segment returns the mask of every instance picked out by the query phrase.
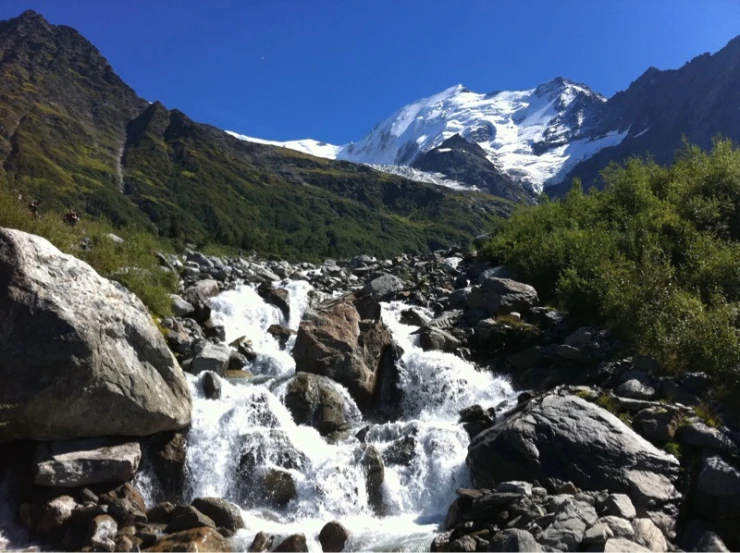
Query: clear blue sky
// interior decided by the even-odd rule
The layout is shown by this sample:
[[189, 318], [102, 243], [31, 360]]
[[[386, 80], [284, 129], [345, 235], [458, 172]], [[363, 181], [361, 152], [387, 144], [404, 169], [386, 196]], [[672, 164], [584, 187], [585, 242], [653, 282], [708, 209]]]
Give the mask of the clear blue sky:
[[700, 53], [715, 52], [740, 32], [740, 2], [736, 0], [227, 0], [0, 0], [0, 19], [12, 18], [26, 9], [35, 9], [51, 22], [75, 27], [102, 51], [119, 75], [143, 97], [183, 111], [196, 120], [252, 136], [282, 140], [310, 137], [339, 144], [362, 138], [374, 125], [406, 103], [459, 83], [477, 92], [530, 88], [560, 75], [583, 83], [608, 96], [626, 87], [648, 67], [676, 68]]

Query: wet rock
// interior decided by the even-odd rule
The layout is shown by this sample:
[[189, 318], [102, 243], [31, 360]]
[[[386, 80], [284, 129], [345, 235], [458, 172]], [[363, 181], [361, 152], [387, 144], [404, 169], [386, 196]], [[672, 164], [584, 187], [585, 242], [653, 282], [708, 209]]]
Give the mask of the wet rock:
[[310, 373], [328, 377], [338, 382], [346, 387], [361, 409], [367, 409], [372, 402], [377, 379], [379, 364], [382, 355], [392, 342], [390, 333], [381, 321], [360, 321], [358, 313], [349, 296], [323, 303], [315, 312], [308, 313], [305, 319], [301, 322], [293, 352], [297, 371]]
[[255, 536], [248, 550], [250, 552], [261, 552], [269, 550], [272, 546], [274, 541], [274, 536], [263, 532], [258, 532]]
[[78, 487], [107, 482], [124, 482], [133, 478], [141, 460], [141, 449], [137, 442], [116, 444], [106, 440], [74, 440], [76, 441], [43, 443], [38, 445], [34, 462], [35, 466], [34, 483], [41, 486], [66, 487]]
[[347, 431], [349, 425], [345, 415], [345, 401], [330, 379], [318, 375], [299, 372], [287, 385], [284, 403], [291, 413], [296, 424], [313, 426], [325, 437], [337, 432]]
[[231, 353], [231, 348], [223, 344], [217, 344], [205, 343], [203, 348], [193, 358], [188, 370], [192, 374], [197, 375], [208, 370], [220, 376], [223, 376], [228, 367]]
[[541, 552], [542, 548], [536, 541], [533, 535], [529, 531], [518, 529], [506, 529], [495, 534], [491, 539], [487, 551], [496, 552]]
[[243, 337], [238, 338], [230, 343], [231, 347], [236, 349], [238, 353], [244, 356], [249, 362], [253, 362], [257, 356], [253, 349], [251, 340], [245, 336], [241, 336]]
[[258, 292], [261, 297], [268, 303], [277, 307], [282, 313], [284, 320], [289, 320], [290, 314], [289, 294], [286, 289], [278, 288], [274, 288], [264, 285], [259, 287]]
[[203, 390], [206, 398], [216, 400], [221, 398], [222, 389], [220, 381], [215, 373], [208, 370], [204, 375], [202, 380]]
[[420, 345], [424, 351], [437, 351], [454, 352], [459, 348], [461, 344], [459, 340], [447, 332], [436, 328], [426, 327], [419, 332], [419, 341]]
[[387, 274], [379, 277], [371, 281], [362, 289], [362, 293], [369, 295], [378, 301], [389, 301], [395, 298], [396, 294], [404, 289], [404, 283], [397, 276]]
[[418, 440], [412, 436], [405, 436], [395, 441], [383, 452], [382, 456], [383, 462], [387, 465], [401, 465], [410, 466], [416, 455], [416, 448], [418, 444]]
[[375, 446], [367, 444], [361, 444], [358, 451], [358, 462], [362, 468], [365, 475], [366, 484], [366, 488], [370, 505], [377, 516], [382, 516], [384, 512], [382, 497], [382, 486], [384, 479], [385, 473], [383, 460], [381, 455]]
[[218, 532], [215, 529], [207, 527], [200, 527], [162, 536], [155, 545], [145, 551], [158, 552], [185, 551], [220, 552], [230, 552], [231, 548], [227, 540]]
[[172, 503], [166, 502], [162, 502], [151, 508], [146, 511], [147, 519], [149, 523], [155, 523], [168, 524], [175, 507]]
[[96, 551], [102, 551], [113, 552], [115, 549], [115, 541], [113, 539], [118, 531], [118, 526], [115, 520], [111, 517], [107, 515], [101, 515], [94, 518], [91, 522], [89, 528], [88, 535], [85, 541], [85, 546], [93, 548]]
[[421, 327], [428, 323], [430, 319], [422, 314], [418, 310], [412, 309], [406, 309], [401, 312], [400, 321], [403, 324], [413, 326], [417, 326]]
[[152, 446], [152, 461], [154, 471], [167, 498], [181, 498], [185, 480], [185, 466], [187, 450], [187, 443], [186, 434], [179, 432], [161, 433], [154, 438]]
[[319, 534], [319, 541], [325, 553], [331, 553], [340, 552], [344, 550], [344, 547], [349, 537], [349, 532], [339, 521], [333, 521], [328, 523], [324, 526]]
[[212, 519], [217, 527], [226, 529], [233, 532], [244, 527], [244, 522], [239, 508], [235, 505], [224, 499], [210, 497], [206, 498], [197, 498], [192, 502], [192, 506], [205, 515]]
[[308, 551], [305, 535], [301, 534], [294, 534], [284, 539], [273, 551], [274, 553], [300, 552], [307, 553]]
[[544, 483], [554, 478], [563, 482], [571, 481], [578, 487], [595, 490], [607, 489], [617, 493], [628, 493], [638, 507], [654, 509], [678, 500], [680, 496], [675, 487], [679, 466], [675, 458], [658, 449], [639, 436], [612, 414], [575, 396], [552, 393], [535, 399], [500, 423], [475, 437], [469, 448], [467, 460], [474, 484], [479, 487], [490, 487], [497, 482], [511, 480], [537, 480]]
[[285, 470], [272, 468], [267, 470], [263, 480], [264, 484], [265, 498], [278, 507], [283, 507], [296, 497], [297, 493], [296, 483], [291, 473]]
[[58, 250], [45, 239], [15, 230], [0, 229], [0, 350], [3, 354], [4, 379], [14, 385], [0, 387], [0, 403], [5, 407], [0, 418], [0, 442], [12, 440], [59, 440], [117, 435], [143, 436], [167, 429], [181, 428], [190, 423], [191, 402], [186, 380], [144, 304], [121, 285], [101, 277], [87, 264]]
[[280, 325], [271, 325], [266, 331], [275, 338], [279, 343], [281, 348], [285, 349], [287, 343], [291, 336], [295, 335], [295, 331]]
[[206, 527], [215, 529], [216, 525], [214, 521], [192, 506], [177, 505], [171, 514], [169, 522], [164, 533], [174, 533], [195, 528]]

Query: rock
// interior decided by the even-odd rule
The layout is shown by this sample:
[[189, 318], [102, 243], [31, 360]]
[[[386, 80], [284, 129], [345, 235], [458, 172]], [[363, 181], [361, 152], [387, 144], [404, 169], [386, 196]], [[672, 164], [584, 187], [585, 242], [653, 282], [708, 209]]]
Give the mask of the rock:
[[166, 496], [170, 498], [177, 498], [182, 495], [185, 479], [185, 467], [187, 448], [187, 441], [185, 433], [172, 432], [160, 434], [154, 439], [152, 460], [154, 472], [161, 484]]
[[268, 303], [277, 307], [281, 312], [285, 321], [288, 321], [290, 316], [290, 311], [289, 294], [286, 289], [278, 288], [273, 288], [266, 285], [261, 285], [258, 290], [259, 295]]
[[308, 551], [305, 535], [301, 534], [294, 534], [284, 539], [273, 551], [275, 553], [300, 552], [307, 553]]
[[735, 519], [740, 516], [740, 471], [717, 455], [710, 453], [705, 453], [703, 457], [697, 480], [696, 491], [694, 495], [694, 509], [696, 513], [709, 520]]
[[532, 484], [524, 481], [510, 481], [508, 482], [501, 482], [495, 487], [495, 491], [501, 493], [512, 493], [522, 495], [527, 497], [532, 496]]
[[255, 536], [248, 550], [250, 552], [261, 552], [269, 550], [272, 546], [274, 541], [274, 536], [263, 532], [258, 532]]
[[358, 461], [364, 472], [369, 503], [373, 510], [377, 516], [382, 516], [384, 510], [382, 498], [382, 486], [384, 479], [385, 473], [383, 460], [381, 455], [375, 446], [367, 444], [361, 444], [358, 451]]
[[273, 336], [279, 343], [281, 348], [285, 348], [290, 337], [294, 335], [295, 331], [280, 325], [271, 325], [266, 331]]
[[698, 420], [694, 420], [688, 425], [681, 429], [678, 441], [683, 444], [704, 448], [714, 449], [720, 451], [731, 454], [737, 454], [738, 448], [732, 439], [717, 428], [713, 428]]
[[340, 552], [344, 550], [344, 547], [349, 537], [349, 532], [339, 521], [333, 521], [328, 523], [324, 526], [319, 534], [319, 541], [322, 547], [322, 550], [326, 553]]
[[472, 536], [468, 535], [464, 535], [450, 542], [447, 549], [451, 552], [472, 552], [476, 551], [477, 547], [477, 542]]
[[171, 293], [171, 301], [172, 313], [178, 317], [189, 317], [195, 310], [194, 306], [179, 296]]
[[440, 329], [428, 327], [423, 327], [419, 333], [419, 341], [420, 345], [424, 351], [429, 351], [433, 350], [451, 352], [456, 351], [461, 345], [459, 340], [450, 334]]
[[632, 379], [625, 382], [618, 386], [614, 391], [616, 395], [636, 399], [649, 400], [654, 398], [656, 394], [655, 390], [651, 387], [643, 383], [636, 379]]
[[371, 405], [377, 381], [378, 370], [383, 353], [392, 343], [391, 334], [381, 321], [360, 321], [358, 312], [348, 296], [337, 300], [331, 300], [319, 306], [315, 312], [308, 313], [305, 319], [301, 322], [293, 351], [297, 371], [310, 373], [328, 377], [345, 386], [361, 409], [366, 409]]
[[400, 321], [403, 324], [413, 326], [418, 326], [420, 327], [425, 325], [431, 320], [422, 314], [418, 310], [408, 308], [401, 312]]
[[284, 402], [291, 413], [296, 424], [313, 426], [324, 436], [328, 436], [336, 432], [342, 432], [347, 430], [349, 426], [345, 414], [345, 404], [344, 399], [330, 379], [318, 375], [299, 372], [287, 384]]
[[192, 502], [192, 506], [205, 515], [213, 520], [217, 527], [226, 529], [233, 532], [244, 527], [244, 522], [239, 508], [235, 505], [224, 499], [208, 497], [210, 498], [197, 498]]
[[622, 553], [627, 552], [636, 553], [649, 552], [649, 550], [627, 539], [621, 538], [613, 538], [608, 540], [600, 550], [609, 553]]
[[78, 487], [109, 482], [124, 482], [133, 478], [141, 460], [141, 449], [137, 442], [117, 444], [104, 440], [74, 440], [76, 441], [42, 443], [38, 445], [34, 462], [35, 466], [34, 483], [40, 486], [67, 487]]
[[635, 533], [635, 541], [640, 544], [646, 547], [653, 552], [663, 552], [668, 550], [667, 543], [663, 534], [653, 521], [647, 518], [637, 518], [632, 521], [633, 529]]
[[156, 552], [188, 551], [203, 552], [230, 552], [231, 548], [228, 542], [219, 532], [212, 528], [206, 527], [200, 527], [162, 536], [155, 545], [145, 551]]
[[541, 552], [542, 548], [536, 541], [532, 534], [526, 530], [516, 529], [506, 529], [495, 534], [491, 539], [487, 551], [494, 552]]
[[694, 552], [727, 552], [731, 550], [727, 548], [724, 542], [706, 523], [696, 520], [692, 520], [686, 526], [681, 542], [681, 544], [685, 551]]
[[[49, 534], [58, 530], [70, 520], [77, 505], [74, 499], [68, 495], [62, 495], [46, 502], [37, 513], [28, 517], [22, 517], [26, 526], [34, 532], [43, 535]], [[36, 510], [29, 505], [28, 510]], [[22, 512], [27, 509], [21, 509]]]
[[146, 512], [146, 506], [143, 498], [140, 492], [129, 482], [101, 494], [99, 500], [101, 505], [106, 505], [108, 513], [122, 526], [134, 524], [147, 521]]
[[636, 510], [629, 496], [625, 494], [610, 494], [604, 503], [604, 507], [608, 515], [619, 517], [630, 520], [636, 517]]
[[644, 437], [651, 441], [659, 443], [666, 443], [673, 440], [677, 431], [681, 416], [679, 411], [662, 407], [650, 407], [640, 411], [633, 417], [632, 424], [633, 428]]
[[557, 503], [554, 512], [554, 519], [540, 537], [539, 542], [543, 545], [561, 551], [574, 551], [580, 544], [587, 528], [591, 526], [598, 518], [594, 508], [590, 504], [568, 497]]
[[175, 507], [172, 503], [166, 502], [162, 502], [153, 507], [146, 512], [148, 523], [155, 523], [168, 524]]
[[526, 370], [542, 362], [545, 358], [540, 347], [534, 346], [521, 351], [508, 357], [509, 362], [518, 370]]
[[7, 384], [0, 387], [0, 442], [12, 440], [60, 440], [118, 435], [145, 436], [164, 430], [181, 428], [190, 423], [191, 400], [185, 378], [143, 303], [121, 285], [102, 278], [86, 263], [60, 252], [45, 239], [15, 230], [0, 229], [0, 349], [3, 353], [3, 378]]
[[217, 344], [205, 343], [203, 348], [196, 354], [191, 363], [188, 372], [195, 375], [205, 371], [210, 371], [215, 373], [219, 376], [223, 376], [228, 367], [231, 353], [231, 348], [223, 344]]
[[184, 299], [192, 305], [205, 302], [211, 298], [217, 296], [220, 292], [219, 286], [217, 281], [212, 279], [205, 279], [197, 282], [185, 290]]
[[629, 521], [615, 516], [606, 516], [600, 518], [590, 527], [586, 531], [582, 540], [584, 544], [603, 543], [612, 538], [622, 538], [632, 540], [635, 538], [635, 532]]
[[205, 336], [206, 337], [215, 339], [219, 342], [225, 341], [225, 326], [218, 324], [211, 318], [210, 318], [201, 324], [202, 330]]
[[393, 299], [397, 293], [404, 289], [404, 283], [398, 277], [389, 274], [385, 274], [371, 281], [362, 289], [362, 293], [369, 295], [378, 301], [389, 301]]
[[214, 372], [208, 371], [204, 375], [202, 380], [203, 390], [206, 398], [216, 400], [221, 398], [222, 389], [220, 380]]
[[211, 519], [192, 506], [177, 505], [171, 514], [169, 523], [165, 529], [165, 533], [174, 533], [195, 528], [203, 527], [216, 528], [215, 522]]
[[94, 551], [102, 551], [113, 552], [115, 548], [115, 543], [113, 539], [118, 531], [118, 526], [115, 520], [111, 517], [107, 515], [101, 515], [94, 518], [90, 523], [87, 537], [85, 541], [85, 546], [93, 548]]
[[416, 448], [418, 444], [418, 440], [412, 436], [408, 435], [394, 441], [391, 445], [386, 448], [382, 455], [383, 462], [387, 465], [400, 465], [409, 466], [412, 462], [416, 455]]
[[478, 286], [473, 287], [467, 299], [468, 306], [474, 309], [480, 309], [492, 316], [514, 312], [526, 313], [538, 303], [537, 293], [533, 287], [510, 279], [493, 277], [485, 277], [481, 275]]
[[571, 481], [579, 488], [629, 494], [638, 507], [650, 510], [678, 500], [680, 496], [675, 487], [679, 465], [674, 457], [656, 448], [633, 431], [608, 411], [574, 396], [549, 393], [528, 403], [499, 424], [475, 437], [470, 444], [467, 460], [475, 487], [490, 488], [497, 482], [511, 480], [537, 480], [544, 483], [554, 479], [564, 482]]
[[266, 494], [266, 498], [274, 505], [278, 507], [283, 507], [296, 497], [297, 493], [296, 483], [290, 472], [281, 469], [269, 468], [264, 477], [264, 490]]

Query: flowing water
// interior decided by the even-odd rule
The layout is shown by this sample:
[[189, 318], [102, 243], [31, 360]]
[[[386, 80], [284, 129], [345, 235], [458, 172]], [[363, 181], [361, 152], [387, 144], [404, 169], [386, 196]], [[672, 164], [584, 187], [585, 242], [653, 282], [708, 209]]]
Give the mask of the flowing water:
[[[368, 425], [345, 389], [337, 384], [336, 389], [344, 396], [346, 413], [354, 428], [347, 440], [331, 445], [312, 427], [296, 425], [282, 401], [287, 381], [295, 372], [295, 363], [290, 354], [294, 339], [289, 340], [285, 351], [266, 330], [271, 324], [283, 324], [296, 331], [309, 302], [310, 284], [302, 280], [283, 283], [290, 295], [290, 319], [286, 321], [278, 309], [264, 302], [253, 288], [244, 284], [213, 299], [214, 318], [225, 327], [228, 342], [243, 335], [251, 339], [257, 358], [249, 369], [256, 375], [254, 379], [223, 380], [220, 400], [205, 400], [199, 378], [188, 376], [194, 399], [192, 425], [188, 439], [187, 476], [187, 500], [200, 496], [224, 497], [242, 506], [246, 527], [235, 536], [235, 545], [245, 551], [258, 530], [281, 536], [296, 533], [305, 533], [310, 551], [322, 551], [316, 536], [326, 522], [339, 519], [352, 533], [347, 550], [427, 550], [454, 496], [455, 489], [469, 484], [465, 461], [469, 437], [458, 422], [458, 410], [476, 403], [488, 408], [513, 399], [511, 385], [489, 373], [477, 371], [473, 365], [451, 354], [421, 351], [413, 327], [399, 323], [400, 312], [409, 306], [399, 302], [382, 305], [382, 317], [404, 352], [399, 364], [400, 384], [403, 392], [402, 419], [396, 422]], [[353, 434], [367, 426], [365, 442], [374, 444], [382, 454], [398, 438], [413, 436], [413, 456], [406, 464], [386, 464], [383, 493], [384, 517], [375, 517], [366, 493], [362, 469], [357, 462], [361, 442]], [[251, 495], [239, 469], [240, 459], [245, 451], [261, 470], [285, 465], [286, 456], [292, 459], [287, 470], [295, 483], [296, 496], [280, 509]]]

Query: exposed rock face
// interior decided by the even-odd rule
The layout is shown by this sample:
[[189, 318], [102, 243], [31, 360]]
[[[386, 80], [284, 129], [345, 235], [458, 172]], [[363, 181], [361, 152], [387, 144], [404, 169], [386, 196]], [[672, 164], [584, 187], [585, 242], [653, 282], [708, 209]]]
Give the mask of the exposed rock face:
[[9, 407], [0, 411], [0, 441], [19, 439], [43, 440], [114, 435], [141, 436], [186, 426], [190, 422], [191, 398], [182, 372], [141, 301], [121, 286], [101, 277], [87, 264], [61, 252], [44, 239], [15, 230], [0, 229], [0, 349], [3, 353], [0, 368], [4, 378], [0, 393], [0, 404]]
[[38, 445], [35, 461], [36, 466], [34, 480], [35, 485], [59, 487], [78, 487], [108, 482], [121, 483], [132, 479], [138, 469], [142, 454], [139, 444], [135, 442], [117, 445], [107, 444], [101, 440], [77, 440], [79, 441], [43, 443]]
[[345, 415], [345, 404], [344, 399], [328, 378], [308, 373], [299, 373], [288, 383], [285, 404], [292, 414], [296, 424], [302, 424], [314, 427], [324, 436], [347, 430], [348, 424]]
[[656, 510], [681, 498], [675, 487], [679, 466], [675, 458], [656, 448], [633, 431], [612, 414], [575, 396], [562, 396], [556, 393], [551, 393], [530, 402], [518, 413], [475, 437], [470, 445], [467, 460], [474, 483], [481, 487], [489, 487], [502, 480], [537, 480], [543, 483], [572, 482], [583, 489], [606, 489], [613, 492], [629, 494], [639, 512]]
[[370, 404], [376, 384], [379, 361], [384, 351], [391, 343], [391, 334], [382, 322], [369, 320], [361, 321], [360, 316], [352, 301], [352, 296], [346, 296], [337, 300], [331, 300], [321, 305], [301, 323], [294, 348], [293, 355], [296, 361], [296, 370], [328, 377], [346, 386], [353, 397], [361, 408], [366, 407]]

